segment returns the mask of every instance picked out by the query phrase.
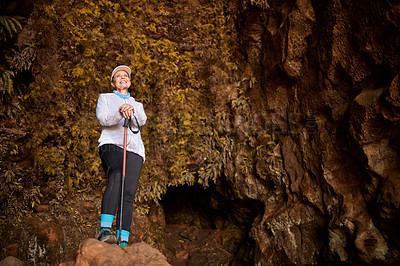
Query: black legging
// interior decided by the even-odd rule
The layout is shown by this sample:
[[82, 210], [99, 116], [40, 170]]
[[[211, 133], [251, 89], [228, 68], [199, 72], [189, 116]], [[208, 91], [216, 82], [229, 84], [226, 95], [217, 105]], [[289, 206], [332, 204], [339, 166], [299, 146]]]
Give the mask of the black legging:
[[[106, 214], [115, 215], [116, 210], [120, 206], [122, 173], [123, 155], [123, 149], [113, 144], [106, 144], [99, 147], [100, 158], [101, 158], [103, 168], [108, 178], [108, 184], [104, 193], [102, 201], [101, 213]], [[126, 159], [126, 168], [124, 190], [123, 208], [122, 230], [130, 231], [133, 209], [133, 203], [134, 197], [138, 184], [140, 174], [143, 163], [143, 158], [140, 156], [132, 152], [127, 152]], [[116, 224], [119, 225], [120, 211], [118, 211]]]

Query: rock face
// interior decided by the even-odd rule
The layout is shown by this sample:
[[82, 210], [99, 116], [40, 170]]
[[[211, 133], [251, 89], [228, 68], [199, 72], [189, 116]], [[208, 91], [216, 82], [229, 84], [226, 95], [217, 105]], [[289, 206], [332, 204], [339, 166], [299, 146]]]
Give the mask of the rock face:
[[[254, 135], [255, 141], [248, 137], [247, 148], [261, 151], [252, 157], [252, 171], [245, 173], [239, 171], [249, 153], [242, 150], [233, 159], [236, 172], [233, 178], [226, 170], [227, 181], [232, 190], [229, 194], [218, 189], [228, 197], [253, 199], [264, 203], [265, 209], [253, 223], [249, 235], [255, 242], [255, 262], [279, 265], [284, 263], [306, 265], [332, 261], [367, 263], [399, 261], [399, 245], [400, 197], [399, 118], [400, 114], [399, 83], [400, 60], [398, 51], [400, 42], [399, 5], [383, 1], [366, 3], [362, 1], [324, 1], [299, 0], [295, 1], [237, 1], [238, 37], [242, 45], [239, 49], [243, 57], [239, 64], [243, 73], [250, 72], [254, 81], [247, 90], [251, 107], [245, 112], [236, 112], [234, 119], [249, 122], [235, 124], [235, 131]], [[275, 134], [276, 147], [268, 154], [262, 154], [263, 139], [260, 132]]]
[[[400, 59], [398, 51], [400, 47], [400, 6], [390, 2], [334, 1], [291, 0], [283, 1], [250, 1], [242, 0], [230, 5], [228, 9], [236, 20], [238, 81], [248, 80], [247, 86], [242, 87], [245, 104], [232, 106], [231, 119], [221, 120], [217, 130], [219, 136], [229, 136], [230, 142], [218, 151], [223, 153], [222, 173], [209, 193], [213, 193], [209, 204], [213, 210], [222, 212], [228, 224], [243, 225], [247, 222], [247, 235], [233, 260], [236, 264], [311, 265], [326, 263], [399, 263], [400, 233], [398, 225], [400, 221], [400, 147], [399, 143], [400, 91], [399, 81]], [[230, 96], [233, 85], [226, 86], [217, 93]], [[259, 215], [245, 216], [246, 212], [255, 212]], [[246, 249], [251, 242], [252, 248]]]
[[161, 254], [158, 250], [143, 242], [133, 244], [127, 247], [122, 248], [115, 244], [109, 244], [93, 239], [86, 239], [81, 243], [75, 262], [62, 263], [59, 265], [72, 266], [107, 265], [151, 265], [155, 266], [162, 265], [170, 265], [167, 261], [164, 255]]

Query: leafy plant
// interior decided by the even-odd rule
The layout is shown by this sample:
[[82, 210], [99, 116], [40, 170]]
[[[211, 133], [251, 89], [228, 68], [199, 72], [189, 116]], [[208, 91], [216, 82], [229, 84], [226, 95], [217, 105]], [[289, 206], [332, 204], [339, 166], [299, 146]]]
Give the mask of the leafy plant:
[[0, 16], [0, 36], [6, 40], [8, 36], [11, 38], [14, 36], [12, 35], [18, 32], [18, 31], [22, 29], [22, 27], [18, 19], [20, 19], [20, 17], [12, 16]]
[[25, 71], [29, 71], [36, 57], [36, 50], [35, 43], [25, 43], [20, 52], [15, 52], [15, 54], [12, 60], [11, 64], [13, 68], [14, 69], [19, 72]]
[[2, 77], [0, 80], [0, 92], [4, 93], [2, 94], [8, 93], [9, 95], [12, 94], [14, 88], [13, 85], [14, 82], [13, 79], [15, 77], [15, 73], [13, 71], [9, 70], [4, 70], [1, 75]]
[[[24, 180], [22, 172], [20, 186], [29, 191], [30, 204], [24, 205], [29, 209], [40, 203], [64, 204], [69, 196], [75, 193], [89, 193], [98, 192], [106, 185], [97, 150], [97, 142], [101, 129], [95, 116], [96, 103], [99, 93], [112, 91], [108, 75], [117, 64], [128, 64], [132, 70], [132, 95], [144, 105], [149, 120], [141, 132], [146, 148], [146, 157], [136, 197], [138, 201], [159, 201], [170, 186], [201, 184], [206, 187], [222, 176], [232, 177], [237, 169], [249, 175], [258, 159], [247, 142], [255, 142], [254, 146], [262, 147], [262, 155], [270, 151], [269, 144], [262, 146], [257, 143], [264, 140], [259, 136], [265, 133], [251, 126], [238, 142], [232, 137], [233, 116], [240, 116], [247, 124], [250, 120], [251, 102], [244, 88], [256, 86], [256, 80], [251, 76], [247, 85], [233, 83], [229, 74], [236, 69], [231, 56], [232, 36], [227, 27], [226, 2], [221, 0], [213, 0], [199, 5], [196, 14], [186, 14], [185, 7], [189, 1], [177, 1], [172, 8], [170, 1], [140, 0], [130, 0], [119, 2], [104, 0], [63, 1], [57, 0], [50, 2], [43, 1], [34, 8], [38, 23], [37, 30], [42, 36], [23, 46], [9, 51], [7, 66], [2, 68], [1, 92], [5, 95], [12, 95], [21, 106], [24, 118], [28, 121], [31, 130], [22, 150], [28, 150], [32, 166], [29, 174], [33, 176], [32, 180]], [[27, 85], [24, 91], [13, 89], [15, 75], [35, 68], [32, 83]], [[174, 13], [174, 18], [181, 18], [188, 31], [183, 40], [173, 31], [167, 14]], [[234, 161], [240, 147], [246, 150], [242, 161], [236, 165]], [[232, 95], [219, 94], [228, 91], [227, 86], [232, 86]], [[9, 31], [3, 27], [10, 38]]]

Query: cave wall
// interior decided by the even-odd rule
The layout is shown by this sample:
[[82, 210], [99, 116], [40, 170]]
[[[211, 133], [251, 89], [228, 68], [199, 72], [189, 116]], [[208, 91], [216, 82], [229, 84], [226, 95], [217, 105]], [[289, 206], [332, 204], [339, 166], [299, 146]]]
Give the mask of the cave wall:
[[[237, 172], [229, 181], [236, 197], [257, 199], [265, 203], [265, 210], [254, 223], [250, 233], [256, 242], [256, 261], [278, 265], [282, 263], [316, 264], [324, 261], [361, 262], [366, 263], [399, 261], [399, 230], [396, 226], [400, 218], [399, 207], [399, 111], [399, 5], [391, 1], [324, 1], [299, 0], [295, 1], [236, 1], [238, 40], [238, 61], [242, 75], [251, 80], [245, 94], [249, 99], [248, 112], [237, 112], [234, 119], [249, 122], [234, 124], [237, 132], [261, 131], [265, 134], [273, 134], [276, 147], [266, 155], [255, 152], [250, 173], [246, 175]], [[248, 149], [258, 149], [263, 143], [259, 133], [254, 142], [248, 141]], [[242, 164], [246, 157], [241, 150], [234, 159], [236, 166]]]

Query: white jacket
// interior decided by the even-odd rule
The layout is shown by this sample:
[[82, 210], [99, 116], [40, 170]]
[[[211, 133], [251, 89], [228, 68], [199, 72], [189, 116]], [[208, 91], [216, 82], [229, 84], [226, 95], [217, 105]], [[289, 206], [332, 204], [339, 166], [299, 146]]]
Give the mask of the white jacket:
[[[123, 129], [124, 119], [118, 108], [124, 103], [128, 103], [134, 107], [134, 115], [137, 119], [141, 127], [146, 123], [147, 118], [142, 103], [138, 102], [132, 97], [128, 99], [124, 99], [113, 93], [100, 93], [97, 103], [96, 112], [97, 119], [102, 127], [101, 135], [98, 141], [100, 146], [106, 144], [114, 144], [122, 148], [123, 147], [124, 127]], [[128, 127], [127, 142], [127, 151], [133, 152], [141, 156], [145, 161], [145, 149], [140, 132], [134, 135]], [[137, 131], [136, 121], [133, 117], [132, 122], [132, 129]]]

